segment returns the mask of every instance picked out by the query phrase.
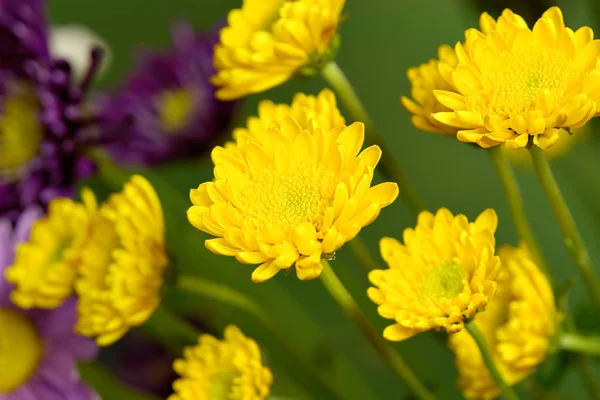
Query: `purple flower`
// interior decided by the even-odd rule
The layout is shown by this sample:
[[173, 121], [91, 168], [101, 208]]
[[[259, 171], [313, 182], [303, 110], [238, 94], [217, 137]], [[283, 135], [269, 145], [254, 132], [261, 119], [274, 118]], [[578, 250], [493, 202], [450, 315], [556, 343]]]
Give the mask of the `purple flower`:
[[183, 158], [201, 155], [209, 150], [216, 139], [229, 125], [235, 104], [217, 101], [214, 96], [215, 91], [209, 80], [215, 72], [212, 62], [213, 48], [217, 40], [216, 35], [208, 36], [197, 35], [188, 24], [177, 24], [173, 30], [173, 49], [167, 52], [144, 54], [134, 71], [119, 91], [98, 101], [100, 111], [102, 136], [110, 138], [112, 144], [106, 147], [116, 160], [125, 164], [156, 164]]
[[45, 12], [45, 2], [41, 0], [1, 0], [0, 6], [0, 217], [8, 217], [14, 222], [23, 209], [33, 205], [46, 206], [50, 200], [58, 196], [72, 196], [75, 183], [80, 179], [93, 173], [95, 169], [94, 163], [83, 155], [84, 151], [94, 143], [89, 116], [84, 115], [81, 105], [101, 56], [95, 51], [90, 55], [93, 61], [86, 77], [78, 87], [73, 81], [67, 61], [55, 59], [50, 55]]
[[12, 287], [4, 278], [4, 270], [12, 263], [16, 246], [21, 242], [27, 240], [32, 224], [43, 215], [39, 208], [31, 208], [24, 211], [13, 229], [12, 222], [7, 219], [0, 219], [0, 320], [3, 324], [0, 330], [0, 400], [99, 400], [98, 396], [88, 388], [78, 375], [76, 361], [93, 359], [96, 355], [97, 349], [93, 341], [75, 334], [73, 330], [76, 320], [76, 302], [73, 298], [55, 310], [20, 310], [10, 302], [9, 295]]

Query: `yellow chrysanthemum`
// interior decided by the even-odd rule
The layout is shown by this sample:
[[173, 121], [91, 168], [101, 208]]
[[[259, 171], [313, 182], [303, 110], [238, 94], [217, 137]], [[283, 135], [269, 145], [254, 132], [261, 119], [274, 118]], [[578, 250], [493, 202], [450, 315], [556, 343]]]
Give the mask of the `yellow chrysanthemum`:
[[322, 270], [321, 259], [329, 257], [345, 243], [355, 237], [361, 228], [371, 223], [378, 215], [381, 209], [391, 203], [399, 195], [396, 183], [384, 183], [371, 187], [374, 170], [381, 156], [380, 147], [372, 146], [360, 152], [364, 139], [364, 125], [360, 123], [328, 129], [312, 124], [310, 130], [303, 129], [295, 119], [289, 116], [280, 125], [274, 124], [268, 129], [251, 137], [235, 152], [217, 146], [212, 152], [215, 180], [201, 185], [191, 192], [192, 207], [188, 211], [188, 220], [197, 228], [218, 238], [205, 241], [207, 248], [217, 254], [235, 256], [238, 261], [249, 264], [263, 264], [252, 273], [252, 281], [261, 282], [273, 277], [278, 271], [295, 267], [298, 277], [303, 280], [318, 278]]
[[[558, 316], [551, 287], [547, 279], [539, 269], [524, 245], [517, 248], [505, 246], [499, 252], [503, 267], [498, 279], [498, 293], [489, 304], [485, 312], [477, 314], [475, 323], [484, 336], [493, 353], [495, 363], [506, 382], [511, 385], [521, 382], [540, 363], [545, 359], [552, 339], [556, 332]], [[460, 375], [459, 384], [466, 398], [473, 399], [492, 399], [500, 395], [500, 390], [486, 368], [477, 345], [466, 330], [450, 337], [450, 345], [455, 354]]]
[[424, 210], [419, 216], [416, 228], [404, 230], [404, 245], [392, 238], [383, 238], [380, 243], [382, 256], [390, 269], [372, 271], [368, 278], [374, 286], [368, 289], [368, 295], [378, 306], [378, 312], [382, 317], [394, 320], [395, 324], [388, 326], [384, 331], [383, 336], [390, 341], [402, 341], [428, 329], [444, 329], [451, 334], [463, 330], [465, 319], [484, 309], [496, 290], [496, 279], [501, 265], [499, 258], [495, 254], [495, 232], [497, 225], [497, 214], [491, 209], [486, 210], [471, 224], [464, 215], [453, 216], [449, 210], [442, 208], [435, 215]]
[[305, 68], [321, 66], [332, 58], [332, 41], [336, 34], [345, 0], [244, 0], [241, 9], [235, 9], [230, 12], [228, 18], [228, 26], [222, 29], [220, 35], [220, 43], [215, 47], [214, 62], [218, 72], [213, 78], [213, 83], [219, 88], [216, 94], [219, 99], [226, 100], [239, 98], [251, 93], [257, 93], [281, 84]]
[[85, 205], [79, 204], [69, 199], [59, 198], [50, 202], [48, 214], [34, 224], [29, 241], [22, 243], [17, 247], [14, 263], [6, 271], [6, 279], [15, 285], [15, 289], [11, 294], [11, 300], [21, 308], [57, 308], [73, 293], [73, 288], [82, 249], [82, 244], [87, 233], [88, 222], [90, 218], [90, 211]]
[[[163, 281], [163, 274], [168, 262], [164, 240], [164, 225], [162, 209], [158, 197], [149, 182], [141, 176], [134, 176], [125, 185], [122, 193], [113, 195], [97, 210], [91, 223], [89, 237], [83, 248], [79, 276], [75, 286], [79, 299], [76, 332], [89, 337], [96, 337], [98, 345], [108, 345], [119, 339], [132, 327], [143, 324], [152, 314], [160, 302], [160, 291]], [[86, 192], [90, 202], [95, 202], [92, 192]]]
[[176, 394], [171, 395], [168, 400], [263, 400], [268, 397], [273, 380], [272, 372], [262, 364], [260, 349], [255, 341], [244, 336], [242, 332], [236, 326], [228, 326], [225, 330], [224, 340], [219, 340], [209, 335], [202, 335], [197, 346], [184, 349], [184, 359], [175, 360], [174, 369], [182, 377], [174, 382], [173, 387]]
[[434, 90], [442, 90], [451, 91], [452, 87], [443, 79], [438, 69], [440, 62], [453, 66], [455, 66], [458, 62], [453, 48], [447, 45], [441, 45], [438, 50], [438, 59], [432, 59], [428, 62], [417, 67], [413, 67], [408, 70], [408, 77], [411, 84], [411, 95], [413, 99], [403, 96], [401, 99], [402, 105], [412, 114], [411, 121], [415, 127], [422, 130], [435, 133], [439, 133], [456, 134], [457, 129], [441, 123], [434, 118], [433, 113], [451, 110], [439, 102], [434, 95]]
[[466, 32], [466, 43], [459, 43], [454, 47], [459, 64], [441, 62], [439, 71], [446, 82], [452, 86], [451, 90], [433, 90], [437, 100], [451, 111], [440, 111], [433, 114], [437, 121], [458, 130], [457, 136], [460, 141], [476, 143], [485, 148], [503, 144], [511, 148], [523, 148], [531, 142], [543, 149], [549, 148], [557, 142], [560, 130], [581, 127], [597, 113], [600, 96], [600, 78], [598, 45], [589, 27], [584, 27], [574, 32], [565, 26], [560, 8], [554, 7], [546, 11], [531, 30], [524, 19], [506, 9], [497, 21], [484, 12], [480, 21], [481, 31], [470, 29]]

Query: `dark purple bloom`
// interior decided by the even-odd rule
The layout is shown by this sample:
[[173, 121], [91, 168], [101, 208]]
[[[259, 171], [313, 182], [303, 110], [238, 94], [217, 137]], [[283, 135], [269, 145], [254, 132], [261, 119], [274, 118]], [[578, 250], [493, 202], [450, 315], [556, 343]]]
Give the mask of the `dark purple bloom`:
[[74, 84], [67, 61], [55, 59], [50, 55], [45, 14], [45, 2], [41, 0], [1, 0], [0, 5], [0, 113], [2, 117], [0, 125], [0, 217], [7, 217], [14, 221], [23, 209], [33, 205], [46, 206], [50, 200], [57, 196], [72, 196], [75, 183], [81, 178], [89, 176], [95, 169], [94, 163], [82, 154], [93, 143], [88, 116], [83, 115], [81, 104], [99, 60], [99, 54], [93, 52], [90, 56], [94, 59], [88, 75], [80, 85]]
[[215, 140], [229, 125], [234, 105], [216, 100], [214, 96], [215, 91], [209, 80], [215, 72], [212, 62], [213, 48], [217, 40], [217, 35], [207, 36], [197, 35], [188, 24], [177, 24], [173, 30], [173, 50], [166, 52], [145, 54], [129, 78], [119, 91], [102, 99], [98, 102], [102, 117], [101, 128], [103, 136], [110, 138], [112, 144], [106, 148], [120, 163], [155, 164], [200, 155], [208, 151]]
[[[10, 322], [0, 330], [0, 400], [99, 400], [98, 396], [86, 386], [79, 376], [77, 368], [77, 361], [94, 359], [98, 350], [92, 340], [76, 335], [73, 330], [77, 316], [75, 299], [70, 299], [57, 309], [51, 310], [21, 310], [11, 303], [9, 297], [12, 287], [4, 278], [5, 269], [13, 262], [15, 247], [21, 242], [27, 240], [32, 224], [43, 215], [39, 208], [31, 208], [24, 211], [17, 221], [14, 229], [12, 222], [7, 219], [0, 219], [0, 319]], [[38, 350], [32, 351], [32, 347]]]

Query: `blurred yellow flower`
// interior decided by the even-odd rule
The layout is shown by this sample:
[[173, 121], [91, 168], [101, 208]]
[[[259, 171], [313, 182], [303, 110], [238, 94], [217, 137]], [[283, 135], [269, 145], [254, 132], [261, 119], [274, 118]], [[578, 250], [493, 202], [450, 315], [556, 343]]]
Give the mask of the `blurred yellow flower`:
[[277, 272], [295, 267], [298, 278], [304, 280], [318, 278], [322, 270], [321, 259], [328, 258], [346, 242], [355, 237], [361, 228], [371, 223], [379, 214], [381, 209], [394, 201], [398, 194], [398, 186], [394, 183], [384, 183], [371, 187], [374, 170], [381, 156], [380, 147], [372, 146], [360, 152], [364, 139], [364, 125], [358, 122], [348, 126], [340, 125], [332, 129], [321, 128], [314, 119], [309, 130], [305, 130], [291, 115], [278, 124], [272, 124], [270, 128], [247, 136], [248, 140], [236, 153], [217, 146], [212, 153], [215, 181], [202, 184], [191, 192], [192, 207], [188, 211], [188, 219], [193, 226], [218, 238], [205, 241], [207, 248], [217, 254], [233, 256], [240, 262], [250, 264], [261, 264], [252, 274], [252, 281], [261, 282], [274, 276]]
[[439, 72], [452, 89], [433, 89], [437, 100], [451, 111], [440, 111], [433, 114], [437, 121], [458, 130], [457, 136], [460, 141], [476, 143], [485, 148], [503, 144], [510, 148], [523, 148], [530, 142], [545, 150], [558, 142], [560, 130], [581, 127], [597, 113], [600, 96], [600, 78], [598, 46], [590, 27], [583, 27], [575, 32], [565, 26], [560, 8], [552, 7], [538, 20], [533, 29], [529, 29], [523, 19], [507, 9], [497, 21], [484, 12], [480, 20], [481, 31], [474, 29], [467, 30], [465, 43], [457, 43], [455, 49], [458, 65], [451, 62], [440, 62]]
[[[552, 339], [556, 332], [558, 317], [553, 294], [550, 284], [533, 260], [527, 249], [522, 245], [518, 248], [505, 246], [500, 249], [499, 254], [503, 267], [498, 278], [498, 293], [489, 304], [485, 312], [478, 313], [475, 319], [475, 323], [484, 336], [493, 353], [496, 365], [507, 383], [513, 385], [521, 381], [540, 363], [545, 359]], [[455, 354], [460, 375], [459, 384], [465, 397], [471, 399], [492, 399], [502, 394], [486, 368], [477, 345], [467, 331], [450, 336], [450, 346]]]
[[392, 238], [382, 238], [380, 242], [381, 254], [390, 269], [372, 271], [368, 278], [374, 286], [368, 289], [368, 297], [377, 304], [380, 316], [396, 321], [384, 330], [383, 336], [390, 341], [402, 341], [424, 331], [443, 328], [451, 334], [463, 330], [465, 320], [471, 317], [478, 311], [484, 310], [489, 300], [494, 296], [496, 289], [496, 278], [500, 269], [500, 259], [495, 254], [495, 232], [497, 225], [497, 216], [493, 209], [486, 210], [471, 224], [464, 215], [454, 216], [449, 210], [442, 208], [434, 215], [427, 211], [420, 213], [416, 229], [407, 228], [403, 234], [404, 244]]
[[214, 64], [218, 72], [213, 78], [213, 84], [219, 88], [216, 95], [221, 101], [239, 98], [251, 93], [257, 93], [281, 84], [306, 68], [318, 68], [333, 58], [332, 41], [336, 35], [345, 0], [244, 0], [241, 9], [235, 9], [230, 12], [228, 18], [228, 26], [221, 30], [220, 40], [215, 49]]
[[401, 99], [402, 105], [412, 114], [411, 121], [415, 127], [422, 130], [435, 133], [457, 134], [458, 129], [441, 123], [434, 118], [433, 113], [451, 110], [439, 102], [434, 95], [434, 90], [441, 90], [452, 91], [452, 87], [443, 79], [438, 69], [440, 62], [453, 66], [455, 66], [458, 62], [453, 48], [447, 45], [441, 45], [438, 50], [438, 59], [432, 59], [428, 62], [417, 67], [408, 68], [408, 77], [411, 84], [411, 95], [413, 99], [403, 96]]
[[[89, 237], [83, 249], [79, 275], [75, 285], [76, 291], [79, 297], [76, 331], [84, 336], [95, 337], [98, 344], [103, 346], [108, 345], [119, 339], [132, 327], [143, 324], [151, 315], [159, 304], [164, 271], [168, 262], [164, 240], [164, 221], [160, 202], [153, 188], [145, 178], [135, 175], [125, 184], [123, 192], [111, 196], [95, 213], [90, 225]], [[95, 208], [95, 200], [92, 192], [86, 191], [85, 195]]]
[[87, 231], [91, 212], [85, 206], [66, 198], [57, 198], [50, 203], [48, 214], [33, 225], [32, 231], [29, 241], [22, 243], [17, 247], [14, 263], [6, 271], [6, 279], [15, 285], [15, 289], [11, 294], [12, 301], [21, 308], [44, 308], [48, 309], [59, 307], [67, 298], [73, 294], [73, 287], [76, 276], [83, 244]]
[[174, 382], [173, 387], [176, 394], [171, 395], [167, 400], [263, 400], [268, 397], [273, 380], [272, 372], [262, 364], [260, 349], [254, 341], [244, 336], [236, 326], [227, 326], [223, 341], [209, 335], [202, 335], [197, 346], [184, 349], [184, 359], [175, 360], [174, 369], [182, 377]]

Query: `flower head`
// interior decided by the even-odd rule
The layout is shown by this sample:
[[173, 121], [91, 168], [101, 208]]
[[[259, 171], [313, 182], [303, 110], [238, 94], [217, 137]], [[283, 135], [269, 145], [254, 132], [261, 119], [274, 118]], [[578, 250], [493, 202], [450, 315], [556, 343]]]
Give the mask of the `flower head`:
[[6, 279], [17, 286], [11, 295], [11, 300], [21, 308], [44, 308], [49, 309], [58, 307], [73, 294], [73, 286], [77, 275], [80, 262], [80, 252], [87, 233], [90, 216], [89, 210], [83, 205], [66, 198], [57, 198], [50, 203], [48, 214], [34, 223], [29, 239], [20, 244], [17, 248], [13, 264], [6, 270]]
[[[475, 323], [484, 336], [492, 351], [496, 365], [508, 384], [513, 385], [524, 379], [546, 356], [559, 319], [551, 286], [532, 258], [525, 246], [521, 245], [517, 248], [506, 246], [502, 247], [499, 252], [503, 267], [498, 279], [498, 293], [489, 304], [485, 312], [477, 314]], [[493, 399], [500, 395], [500, 390], [486, 368], [477, 345], [468, 332], [461, 332], [450, 337], [450, 346], [455, 353], [460, 376], [459, 384], [466, 398], [473, 398]]]
[[215, 72], [212, 62], [213, 50], [217, 35], [199, 35], [187, 24], [180, 23], [173, 28], [173, 49], [166, 52], [146, 54], [140, 61], [130, 77], [117, 92], [99, 101], [98, 106], [101, 117], [100, 129], [109, 142], [107, 149], [120, 163], [161, 163], [184, 157], [197, 156], [208, 152], [212, 142], [230, 123], [235, 103], [226, 103], [215, 99], [215, 90], [209, 79]]
[[417, 67], [409, 68], [407, 75], [411, 84], [411, 94], [413, 99], [403, 96], [401, 99], [402, 105], [412, 114], [411, 121], [415, 127], [428, 132], [439, 133], [456, 134], [457, 129], [441, 123], [434, 118], [434, 113], [445, 111], [450, 111], [450, 109], [439, 102], [434, 94], [434, 90], [442, 90], [451, 91], [452, 88], [449, 83], [444, 80], [439, 71], [439, 65], [442, 63], [454, 66], [458, 63], [454, 49], [447, 45], [441, 45], [438, 50], [438, 59], [432, 59], [428, 62]]
[[[361, 228], [371, 223], [385, 206], [389, 205], [399, 195], [396, 183], [384, 183], [371, 187], [373, 173], [381, 155], [380, 147], [372, 146], [360, 152], [364, 139], [364, 125], [358, 122], [348, 126], [340, 125], [330, 129], [330, 125], [320, 126], [315, 118], [304, 127], [290, 114], [282, 122], [270, 124], [270, 128], [251, 129], [240, 135], [237, 144], [227, 148], [217, 147], [212, 152], [215, 180], [202, 184], [191, 192], [192, 207], [188, 211], [188, 220], [197, 228], [218, 237], [206, 241], [207, 248], [217, 254], [235, 256], [238, 261], [249, 264], [262, 264], [252, 274], [252, 281], [261, 282], [271, 278], [279, 271], [295, 267], [298, 277], [303, 280], [317, 278], [322, 270], [321, 259], [329, 257], [345, 243], [355, 237]], [[258, 120], [255, 127], [262, 124]]]
[[[94, 165], [84, 154], [84, 150], [94, 142], [88, 130], [89, 121], [81, 106], [89, 81], [79, 86], [73, 85], [70, 67], [66, 61], [56, 59], [49, 53], [44, 2], [37, 0], [7, 0], [0, 3], [0, 40], [3, 50], [3, 56], [0, 62], [0, 181], [0, 216], [15, 220], [23, 209], [32, 205], [46, 206], [53, 198], [60, 196], [71, 197], [76, 180], [91, 174], [94, 170]], [[88, 73], [90, 79], [93, 74], [99, 58], [93, 57], [94, 61]]]
[[59, 308], [52, 310], [24, 310], [17, 308], [11, 302], [9, 296], [14, 287], [4, 279], [5, 268], [13, 262], [15, 247], [28, 238], [31, 225], [42, 215], [39, 209], [30, 208], [23, 213], [13, 229], [11, 220], [0, 218], [0, 327], [0, 400], [49, 399], [53, 398], [87, 400], [95, 400], [99, 399], [82, 381], [78, 374], [76, 362], [93, 359], [97, 350], [92, 341], [72, 333], [76, 318], [76, 307], [74, 299], [69, 299]]
[[[154, 190], [148, 181], [142, 177], [135, 175], [125, 184], [123, 192], [111, 196], [94, 214], [90, 223], [88, 237], [81, 251], [81, 261], [75, 287], [79, 299], [76, 331], [85, 336], [96, 337], [99, 345], [108, 345], [119, 339], [132, 327], [141, 325], [149, 318], [159, 304], [164, 272], [168, 262], [165, 246], [163, 213], [160, 202]], [[93, 195], [89, 192], [89, 203], [94, 203]]]
[[225, 336], [223, 340], [219, 340], [209, 335], [202, 335], [197, 346], [184, 349], [184, 359], [175, 360], [174, 369], [182, 377], [173, 383], [173, 387], [176, 394], [170, 396], [168, 400], [211, 400], [215, 399], [230, 400], [263, 400], [268, 397], [273, 379], [271, 371], [262, 364], [260, 349], [254, 341], [244, 336], [236, 326], [228, 326], [225, 330]]
[[481, 30], [467, 29], [465, 42], [454, 46], [458, 64], [443, 62], [439, 65], [439, 72], [452, 89], [434, 88], [435, 98], [450, 111], [437, 111], [433, 115], [438, 122], [456, 129], [458, 140], [475, 143], [487, 148], [501, 144], [511, 148], [522, 148], [532, 143], [543, 149], [549, 148], [557, 142], [560, 130], [581, 127], [597, 113], [600, 96], [600, 78], [598, 45], [589, 27], [583, 27], [574, 32], [565, 26], [560, 8], [552, 7], [530, 29], [521, 17], [506, 9], [496, 21], [487, 14], [482, 14], [480, 22]]
[[278, 85], [307, 68], [319, 68], [332, 58], [335, 51], [332, 44], [340, 23], [340, 16], [346, 0], [244, 0], [241, 9], [235, 9], [230, 12], [228, 18], [228, 26], [221, 30], [220, 41], [215, 50], [214, 63], [218, 71], [212, 81], [218, 88], [217, 97], [224, 100], [240, 98], [248, 94], [260, 92]]
[[381, 253], [390, 269], [372, 271], [368, 276], [373, 286], [368, 291], [369, 298], [379, 306], [378, 311], [381, 316], [396, 321], [384, 330], [384, 337], [391, 341], [402, 341], [424, 331], [445, 329], [449, 334], [463, 330], [464, 320], [483, 310], [496, 291], [496, 279], [501, 265], [499, 258], [495, 254], [495, 240], [494, 235], [497, 225], [497, 215], [491, 208], [484, 212], [471, 224], [464, 215], [453, 216], [451, 212], [443, 208], [435, 214], [425, 211], [420, 214], [415, 229], [408, 228], [404, 232], [404, 245], [392, 238], [383, 238], [380, 243]]

